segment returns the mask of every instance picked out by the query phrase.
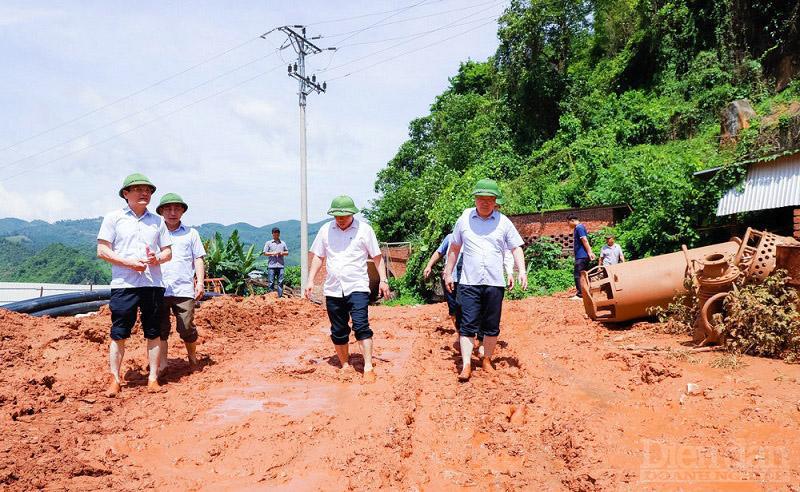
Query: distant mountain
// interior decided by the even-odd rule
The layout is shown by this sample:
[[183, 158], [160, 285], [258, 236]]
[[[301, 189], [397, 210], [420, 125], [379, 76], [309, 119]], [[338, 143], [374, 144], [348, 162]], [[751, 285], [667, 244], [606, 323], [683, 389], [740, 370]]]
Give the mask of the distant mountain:
[[[29, 222], [15, 218], [0, 218], [0, 238], [5, 244], [0, 250], [0, 275], [5, 263], [14, 258], [19, 262], [40, 252], [52, 244], [61, 244], [77, 250], [92, 258], [96, 247], [96, 237], [102, 217], [88, 219], [72, 220], [64, 220], [51, 223], [39, 220]], [[226, 239], [234, 230], [238, 230], [243, 243], [255, 245], [256, 250], [260, 252], [267, 240], [271, 239], [271, 229], [277, 226], [281, 231], [281, 237], [287, 243], [290, 253], [286, 261], [288, 265], [299, 265], [300, 222], [296, 220], [287, 220], [259, 227], [244, 223], [225, 225], [217, 223], [208, 223], [195, 226], [203, 239], [211, 238], [217, 231]], [[319, 229], [326, 221], [309, 224], [309, 242], [311, 242]]]

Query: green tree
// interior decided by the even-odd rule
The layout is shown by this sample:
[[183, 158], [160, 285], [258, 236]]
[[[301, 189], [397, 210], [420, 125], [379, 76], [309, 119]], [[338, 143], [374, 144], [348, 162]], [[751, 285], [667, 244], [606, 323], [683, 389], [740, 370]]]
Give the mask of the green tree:
[[205, 258], [209, 277], [225, 279], [225, 286], [226, 292], [236, 294], [243, 294], [245, 289], [247, 276], [254, 268], [256, 258], [253, 244], [245, 248], [239, 237], [238, 230], [234, 230], [226, 242], [220, 234], [216, 233], [213, 238], [207, 239], [204, 243], [207, 254]]

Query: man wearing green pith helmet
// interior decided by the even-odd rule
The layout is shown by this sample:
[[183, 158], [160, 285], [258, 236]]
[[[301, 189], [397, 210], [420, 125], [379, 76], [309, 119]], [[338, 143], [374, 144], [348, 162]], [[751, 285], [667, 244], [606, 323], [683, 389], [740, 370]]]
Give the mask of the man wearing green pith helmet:
[[149, 391], [160, 391], [160, 386], [157, 380], [157, 372], [160, 356], [158, 313], [163, 300], [164, 286], [160, 265], [172, 259], [171, 239], [162, 218], [148, 211], [147, 207], [156, 188], [145, 175], [134, 173], [125, 178], [118, 195], [128, 203], [126, 207], [110, 212], [104, 216], [97, 238], [97, 256], [112, 265], [111, 297], [109, 305], [112, 317], [110, 356], [111, 379], [106, 396], [115, 397], [121, 389], [120, 371], [125, 350], [125, 342], [130, 336], [138, 314], [140, 314], [143, 333], [147, 341], [147, 351], [150, 370], [148, 385]]
[[380, 248], [374, 232], [369, 224], [354, 217], [359, 211], [351, 197], [343, 195], [334, 198], [327, 213], [335, 218], [321, 227], [310, 249], [313, 254], [305, 295], [309, 299], [315, 287], [314, 280], [325, 258], [327, 274], [323, 288], [327, 313], [331, 324], [331, 338], [343, 370], [349, 369], [349, 338], [351, 330], [350, 321], [352, 319], [352, 330], [361, 347], [364, 360], [364, 383], [372, 383], [377, 379], [372, 362], [373, 333], [369, 326], [368, 309], [370, 291], [367, 264], [367, 259], [372, 257], [380, 276], [379, 293], [386, 299], [390, 294]]
[[189, 206], [177, 193], [166, 193], [160, 201], [155, 211], [164, 218], [172, 243], [173, 259], [161, 267], [166, 290], [159, 314], [161, 351], [160, 349], [159, 376], [164, 377], [168, 367], [168, 339], [171, 329], [171, 318], [173, 314], [176, 321], [176, 329], [186, 347], [190, 371], [197, 367], [196, 348], [198, 333], [193, 321], [195, 301], [203, 298], [205, 266], [203, 259], [206, 253], [199, 234], [196, 229], [185, 226], [182, 222], [182, 218]]
[[497, 183], [490, 179], [482, 179], [474, 186], [472, 194], [475, 200], [475, 207], [464, 211], [454, 226], [448, 260], [445, 270], [445, 282], [448, 289], [452, 289], [453, 281], [452, 272], [458, 253], [462, 253], [463, 263], [458, 290], [458, 300], [461, 307], [461, 321], [459, 329], [459, 342], [462, 359], [462, 370], [458, 377], [459, 381], [469, 381], [472, 372], [471, 357], [478, 334], [483, 336], [484, 354], [482, 358], [482, 369], [488, 373], [495, 372], [491, 360], [499, 334], [501, 312], [504, 289], [507, 284], [503, 274], [503, 255], [505, 250], [511, 250], [518, 274], [517, 282], [522, 289], [527, 289], [527, 278], [522, 248], [523, 240], [510, 220], [496, 209], [496, 201], [501, 194]]

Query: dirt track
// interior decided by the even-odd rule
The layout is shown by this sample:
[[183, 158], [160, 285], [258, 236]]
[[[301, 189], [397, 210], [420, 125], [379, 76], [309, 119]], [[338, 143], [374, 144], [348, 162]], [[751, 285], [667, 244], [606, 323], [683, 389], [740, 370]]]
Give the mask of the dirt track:
[[[203, 371], [188, 374], [182, 346], [171, 350], [171, 372], [163, 394], [146, 394], [144, 345], [138, 330], [129, 344], [124, 369], [127, 384], [117, 400], [100, 396], [106, 382], [108, 313], [79, 320], [42, 320], [0, 311], [0, 489], [134, 490], [156, 488], [168, 490], [649, 490], [789, 490], [800, 481], [800, 366], [748, 357], [739, 369], [712, 368], [720, 353], [688, 354], [681, 338], [657, 333], [646, 322], [615, 331], [585, 320], [581, 304], [562, 298], [538, 298], [506, 303], [495, 377], [476, 371], [471, 383], [457, 384], [456, 337], [441, 305], [406, 308], [371, 307], [379, 382], [362, 386], [359, 372], [340, 374], [329, 340], [324, 310], [304, 301], [260, 298], [210, 300], [198, 313]], [[688, 382], [699, 386], [686, 396]], [[355, 354], [352, 361], [359, 371], [361, 359]]]

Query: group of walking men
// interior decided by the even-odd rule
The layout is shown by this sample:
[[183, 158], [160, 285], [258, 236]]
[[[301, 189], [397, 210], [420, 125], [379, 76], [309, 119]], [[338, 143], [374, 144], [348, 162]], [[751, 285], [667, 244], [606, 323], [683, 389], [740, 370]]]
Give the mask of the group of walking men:
[[109, 353], [111, 378], [107, 391], [108, 397], [114, 397], [120, 392], [122, 383], [120, 372], [125, 351], [126, 341], [130, 336], [138, 315], [147, 344], [147, 356], [149, 365], [148, 390], [155, 392], [161, 389], [160, 380], [168, 369], [168, 339], [171, 329], [171, 316], [175, 317], [177, 330], [186, 347], [190, 369], [197, 367], [196, 346], [198, 334], [193, 322], [195, 302], [204, 296], [204, 247], [197, 231], [184, 225], [181, 217], [189, 209], [185, 201], [176, 193], [167, 193], [161, 199], [154, 215], [147, 209], [156, 188], [146, 176], [136, 173], [126, 177], [118, 194], [127, 205], [105, 215], [97, 237], [97, 256], [112, 265], [112, 273], [110, 306], [112, 323]]
[[[167, 346], [171, 314], [175, 314], [177, 330], [186, 345], [190, 366], [197, 365], [195, 345], [198, 335], [193, 323], [194, 303], [203, 296], [205, 251], [196, 230], [184, 226], [180, 220], [189, 207], [177, 194], [169, 193], [163, 196], [154, 215], [146, 209], [156, 188], [143, 174], [132, 174], [126, 178], [119, 193], [128, 205], [105, 216], [98, 235], [98, 256], [112, 264], [111, 327], [110, 363], [112, 378], [108, 391], [110, 397], [121, 391], [120, 369], [127, 341], [139, 312], [145, 337], [150, 369], [148, 389], [159, 391], [159, 378], [167, 368]], [[492, 357], [498, 340], [504, 292], [516, 284], [527, 290], [527, 277], [521, 237], [512, 222], [499, 211], [504, 199], [496, 182], [490, 179], [481, 179], [473, 188], [474, 207], [467, 208], [456, 221], [452, 231], [433, 255], [424, 271], [425, 278], [439, 259], [446, 258], [443, 281], [451, 316], [459, 335], [458, 343], [462, 361], [458, 381], [469, 381], [472, 371], [472, 355], [477, 349], [483, 371], [494, 372]], [[375, 233], [369, 224], [355, 217], [359, 210], [350, 196], [341, 195], [333, 200], [327, 213], [335, 218], [321, 227], [310, 249], [313, 254], [304, 295], [310, 299], [316, 290], [315, 279], [324, 261], [326, 270], [322, 293], [331, 327], [330, 336], [342, 369], [350, 368], [349, 339], [352, 331], [361, 349], [364, 361], [363, 378], [366, 383], [375, 382], [376, 375], [372, 361], [373, 337], [368, 314], [370, 291], [367, 261], [373, 260], [379, 275], [379, 294], [386, 298], [390, 295], [382, 254]], [[262, 254], [269, 256], [270, 284], [276, 282], [281, 296], [284, 258], [289, 252], [276, 227]], [[594, 258], [584, 226], [572, 215], [569, 219], [574, 230], [576, 279]], [[607, 241], [609, 261], [625, 261], [610, 235]]]
[[435, 263], [444, 257], [443, 288], [450, 316], [459, 335], [458, 341], [462, 362], [458, 380], [464, 382], [470, 379], [472, 371], [472, 354], [476, 349], [481, 360], [481, 368], [488, 373], [494, 372], [492, 357], [499, 336], [502, 305], [506, 287], [510, 289], [515, 285], [514, 271], [516, 271], [516, 281], [523, 290], [527, 289], [527, 275], [522, 247], [523, 241], [513, 223], [499, 211], [503, 203], [503, 196], [496, 182], [490, 179], [482, 179], [474, 186], [473, 193], [475, 207], [466, 209], [455, 223], [452, 233], [447, 235], [440, 246], [432, 255], [423, 273], [425, 278], [429, 277]]

